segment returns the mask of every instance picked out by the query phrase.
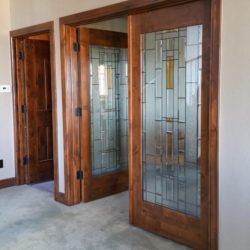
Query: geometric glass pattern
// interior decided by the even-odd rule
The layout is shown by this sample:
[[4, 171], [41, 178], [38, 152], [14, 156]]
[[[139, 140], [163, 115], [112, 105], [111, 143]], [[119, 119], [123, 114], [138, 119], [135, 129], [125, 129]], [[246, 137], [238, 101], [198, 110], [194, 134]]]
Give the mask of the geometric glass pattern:
[[143, 200], [149, 202], [183, 213], [197, 217], [200, 217], [200, 171], [201, 137], [201, 87], [202, 65], [202, 25], [196, 25], [158, 32], [146, 33], [142, 35], [142, 95], [143, 145]]
[[112, 48], [92, 45], [90, 48], [90, 78], [91, 112], [91, 136], [92, 158], [92, 176], [100, 176], [128, 169], [128, 79], [127, 66], [128, 68], [127, 52], [127, 48]]

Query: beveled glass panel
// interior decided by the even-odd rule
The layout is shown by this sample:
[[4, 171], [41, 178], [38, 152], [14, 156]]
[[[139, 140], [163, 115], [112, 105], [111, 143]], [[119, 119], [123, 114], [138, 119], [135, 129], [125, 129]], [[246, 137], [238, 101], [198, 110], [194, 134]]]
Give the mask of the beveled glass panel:
[[92, 176], [99, 176], [109, 174], [114, 172], [126, 170], [128, 167], [128, 92], [127, 49], [117, 48], [111, 48], [100, 46], [90, 46], [90, 82], [91, 86], [90, 90], [91, 100], [91, 137], [92, 159]]
[[142, 94], [143, 154], [143, 200], [197, 217], [200, 217], [200, 168], [201, 146], [201, 96], [202, 54], [202, 25], [197, 25], [176, 29], [147, 33], [143, 35], [142, 54]]

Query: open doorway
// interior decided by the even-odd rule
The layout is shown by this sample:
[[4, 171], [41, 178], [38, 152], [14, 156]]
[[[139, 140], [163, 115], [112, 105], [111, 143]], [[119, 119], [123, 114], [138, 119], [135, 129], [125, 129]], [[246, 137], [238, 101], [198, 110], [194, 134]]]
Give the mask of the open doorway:
[[[87, 25], [67, 26], [61, 26], [61, 42], [67, 51], [63, 48], [61, 51], [63, 79], [62, 80], [63, 108], [64, 116], [64, 139], [65, 193], [67, 204], [72, 205], [84, 201], [90, 201], [127, 190], [129, 185], [128, 176], [128, 65], [127, 46], [128, 48], [127, 26], [127, 16], [121, 16], [116, 18], [112, 18], [104, 21], [92, 23]], [[70, 73], [64, 75], [66, 71]], [[75, 72], [72, 75], [71, 70]]]
[[[48, 192], [54, 195], [55, 191], [56, 183], [54, 183], [54, 177], [57, 173], [56, 165], [57, 159], [57, 149], [55, 145], [57, 143], [56, 128], [55, 96], [53, 92], [54, 76], [53, 70], [54, 65], [53, 58], [54, 57], [52, 48], [53, 38], [50, 29], [31, 31], [28, 27], [27, 29], [11, 32], [12, 42], [12, 64], [14, 100], [16, 151], [16, 177], [18, 185], [24, 184], [28, 184], [42, 191]], [[50, 23], [44, 25], [52, 27]], [[19, 35], [17, 33], [24, 33]]]
[[[69, 181], [65, 181], [68, 200], [72, 205], [82, 201], [87, 189], [91, 189], [100, 177], [94, 177], [94, 170], [99, 171], [104, 165], [93, 169], [93, 163], [98, 162], [106, 155], [111, 155], [111, 151], [101, 152], [95, 139], [102, 141], [103, 133], [100, 138], [94, 138], [99, 127], [94, 127], [102, 121], [102, 117], [92, 118], [102, 110], [94, 109], [99, 104], [93, 99], [101, 101], [103, 95], [109, 93], [109, 65], [101, 62], [100, 52], [105, 55], [107, 48], [88, 47], [90, 29], [97, 29], [97, 21], [103, 20], [103, 25], [113, 18], [128, 15], [128, 101], [129, 105], [128, 124], [129, 192], [129, 215], [131, 224], [172, 239], [198, 249], [217, 249], [217, 225], [218, 219], [217, 200], [217, 153], [216, 149], [218, 125], [218, 71], [217, 64], [219, 52], [219, 1], [178, 1], [174, 3], [167, 1], [132, 1], [128, 3], [122, 3], [65, 17], [60, 19], [61, 36], [62, 76], [65, 122], [65, 135], [72, 134], [65, 140], [65, 174]], [[102, 193], [104, 183], [100, 181], [94, 194]], [[97, 78], [99, 90], [95, 91], [97, 96], [92, 95], [95, 82], [93, 77]], [[94, 145], [100, 153], [93, 157]], [[95, 73], [93, 65], [95, 60], [99, 61]], [[72, 158], [75, 163], [72, 168]]]

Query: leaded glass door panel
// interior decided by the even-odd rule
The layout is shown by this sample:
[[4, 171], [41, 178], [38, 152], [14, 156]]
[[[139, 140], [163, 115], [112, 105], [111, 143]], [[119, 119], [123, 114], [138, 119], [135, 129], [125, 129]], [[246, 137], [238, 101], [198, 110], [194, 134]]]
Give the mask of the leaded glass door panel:
[[89, 201], [123, 191], [128, 189], [128, 79], [127, 42], [127, 34], [123, 33], [84, 28], [79, 28], [80, 54], [79, 59], [81, 70], [80, 82], [81, 94], [81, 104], [83, 108], [81, 123], [81, 168], [83, 169], [82, 196], [83, 201]]
[[181, 6], [158, 10], [143, 14], [130, 16], [129, 22], [130, 30], [130, 82], [130, 146], [130, 220], [133, 224], [199, 249], [206, 249], [208, 238], [208, 198], [207, 194], [208, 184], [207, 138], [208, 134], [207, 118], [209, 109], [208, 104], [209, 56], [207, 44], [209, 40], [209, 27], [207, 22], [209, 18], [206, 8], [207, 3], [199, 1]]
[[142, 128], [143, 160], [143, 200], [197, 217], [200, 217], [200, 155], [201, 111], [201, 98], [202, 48], [202, 25], [195, 25], [168, 30], [146, 33], [142, 35], [142, 116], [143, 123]]

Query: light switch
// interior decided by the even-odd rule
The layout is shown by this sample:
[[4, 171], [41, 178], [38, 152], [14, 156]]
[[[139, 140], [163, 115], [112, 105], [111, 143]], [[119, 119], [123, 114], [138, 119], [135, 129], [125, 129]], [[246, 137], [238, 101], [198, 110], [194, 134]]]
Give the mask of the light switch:
[[10, 85], [0, 85], [0, 92], [3, 93], [7, 93], [11, 92], [11, 88]]

